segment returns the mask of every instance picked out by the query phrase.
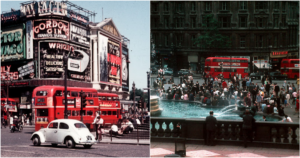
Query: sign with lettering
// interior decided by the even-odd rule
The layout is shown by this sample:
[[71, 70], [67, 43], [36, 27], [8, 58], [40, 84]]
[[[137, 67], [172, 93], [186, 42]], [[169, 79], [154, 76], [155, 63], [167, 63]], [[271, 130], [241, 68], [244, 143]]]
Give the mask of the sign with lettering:
[[270, 53], [270, 57], [274, 58], [278, 58], [287, 57], [288, 55], [288, 51], [277, 51], [275, 52], [276, 51]]
[[121, 66], [122, 70], [122, 90], [125, 91], [129, 91], [129, 64], [127, 63], [128, 59], [128, 49], [124, 47], [122, 47], [122, 68]]
[[71, 45], [68, 43], [60, 41], [59, 42], [55, 41], [40, 41], [39, 44], [40, 72], [41, 78], [63, 78], [64, 69], [63, 66], [63, 56], [69, 54], [68, 63], [68, 78], [70, 78], [83, 81], [90, 81], [90, 64], [89, 59], [90, 51], [88, 48], [82, 47], [75, 45]]
[[109, 41], [108, 44], [108, 61], [108, 68], [109, 74], [108, 78], [109, 82], [119, 84], [121, 84], [120, 78], [121, 79], [120, 75], [121, 75], [120, 69], [122, 61], [121, 58], [120, 49], [119, 45], [113, 42]]
[[14, 22], [20, 19], [20, 10], [15, 11], [2, 14], [1, 15], [1, 23]]
[[90, 40], [88, 32], [86, 28], [87, 27], [84, 27], [77, 25], [73, 23], [71, 23], [70, 32], [70, 41], [80, 44], [81, 44], [88, 47], [90, 43]]
[[65, 21], [61, 20], [54, 19], [48, 20], [50, 19], [44, 19], [40, 20], [35, 20], [34, 23], [33, 30], [34, 38], [37, 39], [49, 39], [53, 38], [58, 39], [69, 40], [69, 23]]
[[30, 20], [26, 22], [26, 47], [27, 59], [33, 59], [33, 31], [32, 27], [33, 29], [33, 24], [31, 23], [34, 23]]
[[85, 16], [75, 12], [72, 10], [68, 9], [67, 12], [67, 17], [71, 18], [72, 20], [84, 25], [88, 25], [89, 23], [89, 18]]
[[21, 7], [21, 17], [26, 16], [26, 17], [30, 17], [38, 15], [40, 16], [51, 15], [57, 15], [66, 16], [67, 14], [67, 4], [66, 4], [63, 2], [58, 2], [54, 1], [50, 0], [52, 1], [33, 1], [32, 3], [22, 4]]
[[27, 64], [18, 68], [19, 76], [21, 78], [27, 75], [29, 75], [30, 78], [33, 78], [34, 76], [34, 62], [32, 61]]
[[[1, 77], [2, 77], [4, 76], [5, 78], [4, 80], [10, 80], [12, 76], [13, 81], [14, 80], [18, 80], [19, 78], [18, 71], [11, 70], [11, 65], [7, 65], [1, 64]], [[3, 79], [1, 78], [1, 79], [2, 81]], [[7, 74], [8, 72], [8, 76]]]
[[231, 64], [231, 66], [236, 66], [240, 66], [240, 63], [230, 63], [222, 62], [224, 63], [218, 63], [219, 67], [221, 65], [226, 66], [230, 66], [230, 65]]
[[1, 37], [1, 62], [4, 62], [16, 60], [21, 60], [26, 58], [25, 49], [25, 42], [24, 33], [25, 25], [23, 24], [19, 25], [5, 28], [2, 28]]

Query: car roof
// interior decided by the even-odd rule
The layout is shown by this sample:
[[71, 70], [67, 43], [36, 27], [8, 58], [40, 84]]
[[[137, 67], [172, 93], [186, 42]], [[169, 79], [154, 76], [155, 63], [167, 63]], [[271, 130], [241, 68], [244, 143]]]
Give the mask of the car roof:
[[71, 123], [81, 123], [83, 122], [73, 119], [59, 119], [51, 121], [54, 122], [58, 122]]

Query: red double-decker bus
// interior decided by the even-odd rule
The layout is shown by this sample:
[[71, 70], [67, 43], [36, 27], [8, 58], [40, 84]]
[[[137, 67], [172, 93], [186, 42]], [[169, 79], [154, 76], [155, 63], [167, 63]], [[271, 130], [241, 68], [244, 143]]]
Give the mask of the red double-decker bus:
[[[236, 74], [241, 74], [241, 77], [249, 76], [249, 72], [248, 59], [246, 58], [237, 58], [219, 57], [207, 57], [205, 61], [205, 67], [204, 71], [213, 77], [215, 77], [219, 75], [219, 74], [223, 74], [224, 79], [225, 78], [229, 78], [229, 74], [230, 72], [232, 76]], [[223, 65], [223, 70], [222, 70], [220, 65]]]
[[287, 75], [289, 79], [295, 79], [299, 78], [299, 74], [300, 62], [299, 64], [300, 59], [282, 59], [280, 67], [281, 71], [281, 74], [285, 74]]
[[9, 97], [7, 101], [7, 98], [1, 98], [1, 114], [2, 116], [7, 115], [7, 109], [8, 111], [9, 112], [11, 117], [15, 115], [19, 115], [17, 113], [16, 101], [14, 99], [10, 98]]
[[101, 115], [101, 117], [104, 121], [105, 124], [110, 124], [117, 123], [119, 119], [123, 118], [122, 117], [120, 113], [121, 111], [121, 107], [119, 98], [117, 94], [109, 93], [98, 93], [98, 98]]
[[[55, 119], [64, 119], [64, 113], [65, 108], [64, 101], [65, 103], [64, 91], [64, 86], [41, 86], [34, 89], [32, 97], [32, 102], [34, 106], [35, 112], [35, 129], [36, 131], [43, 127], [47, 127], [48, 123]], [[67, 99], [68, 107], [67, 111], [69, 120], [70, 119], [82, 120], [81, 119], [80, 111], [81, 107], [81, 101], [80, 94], [81, 90], [87, 95], [86, 100], [87, 100], [87, 104], [85, 108], [83, 108], [83, 122], [87, 125], [92, 124], [96, 115], [96, 113], [99, 109], [97, 90], [92, 88], [87, 88], [67, 87]], [[95, 127], [91, 126], [89, 127], [92, 129]]]

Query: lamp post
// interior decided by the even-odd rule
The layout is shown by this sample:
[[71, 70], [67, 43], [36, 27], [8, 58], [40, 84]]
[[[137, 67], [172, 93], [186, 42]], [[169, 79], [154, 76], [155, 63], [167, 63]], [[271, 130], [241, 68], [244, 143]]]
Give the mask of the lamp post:
[[64, 83], [65, 93], [64, 91], [65, 95], [65, 108], [64, 119], [68, 119], [67, 108], [68, 101], [67, 100], [67, 74], [68, 60], [68, 56], [66, 55], [65, 54], [63, 58], [64, 66], [64, 75], [65, 73], [64, 79]]
[[268, 67], [269, 71], [269, 77], [270, 75], [270, 71], [271, 63], [270, 52], [271, 54], [272, 45], [270, 45], [269, 48], [269, 69]]
[[[9, 95], [9, 84], [12, 82], [13, 78], [11, 75], [9, 78], [9, 72], [6, 72], [6, 77], [7, 75], [8, 80], [4, 80], [7, 78], [4, 76], [2, 76], [2, 83], [3, 81], [6, 85], [7, 91], [6, 91], [7, 93], [6, 106], [10, 106], [8, 105]], [[10, 126], [10, 116], [9, 109], [10, 108], [6, 107], [7, 117], [7, 121], [10, 129], [11, 124]]]
[[149, 71], [145, 72], [147, 73], [147, 81], [148, 95], [148, 109], [149, 111], [150, 103], [150, 72]]
[[134, 116], [136, 114], [136, 110], [135, 97], [135, 83], [133, 81], [133, 88], [132, 86], [133, 92], [133, 96], [134, 110]]

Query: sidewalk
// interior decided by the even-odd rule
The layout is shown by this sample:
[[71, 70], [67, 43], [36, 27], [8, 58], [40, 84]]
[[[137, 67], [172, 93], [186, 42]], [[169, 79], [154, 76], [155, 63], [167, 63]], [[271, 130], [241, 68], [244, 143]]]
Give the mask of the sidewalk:
[[[148, 139], [139, 139], [139, 143], [137, 140], [138, 139], [120, 139], [113, 137], [112, 136], [112, 140], [111, 142], [111, 138], [106, 136], [103, 136], [101, 141], [97, 143], [102, 143], [117, 144], [133, 144], [146, 145], [150, 145], [150, 140]], [[96, 138], [96, 136], [95, 132], [92, 132], [92, 133]]]
[[[215, 146], [197, 145], [193, 144], [186, 144], [186, 157], [297, 157], [299, 158], [299, 150], [287, 149], [278, 149], [255, 147], [251, 147], [245, 148], [242, 146], [217, 145]], [[172, 143], [151, 142], [150, 156], [153, 157], [164, 157], [165, 155], [174, 154], [175, 149], [175, 145], [176, 144]]]

